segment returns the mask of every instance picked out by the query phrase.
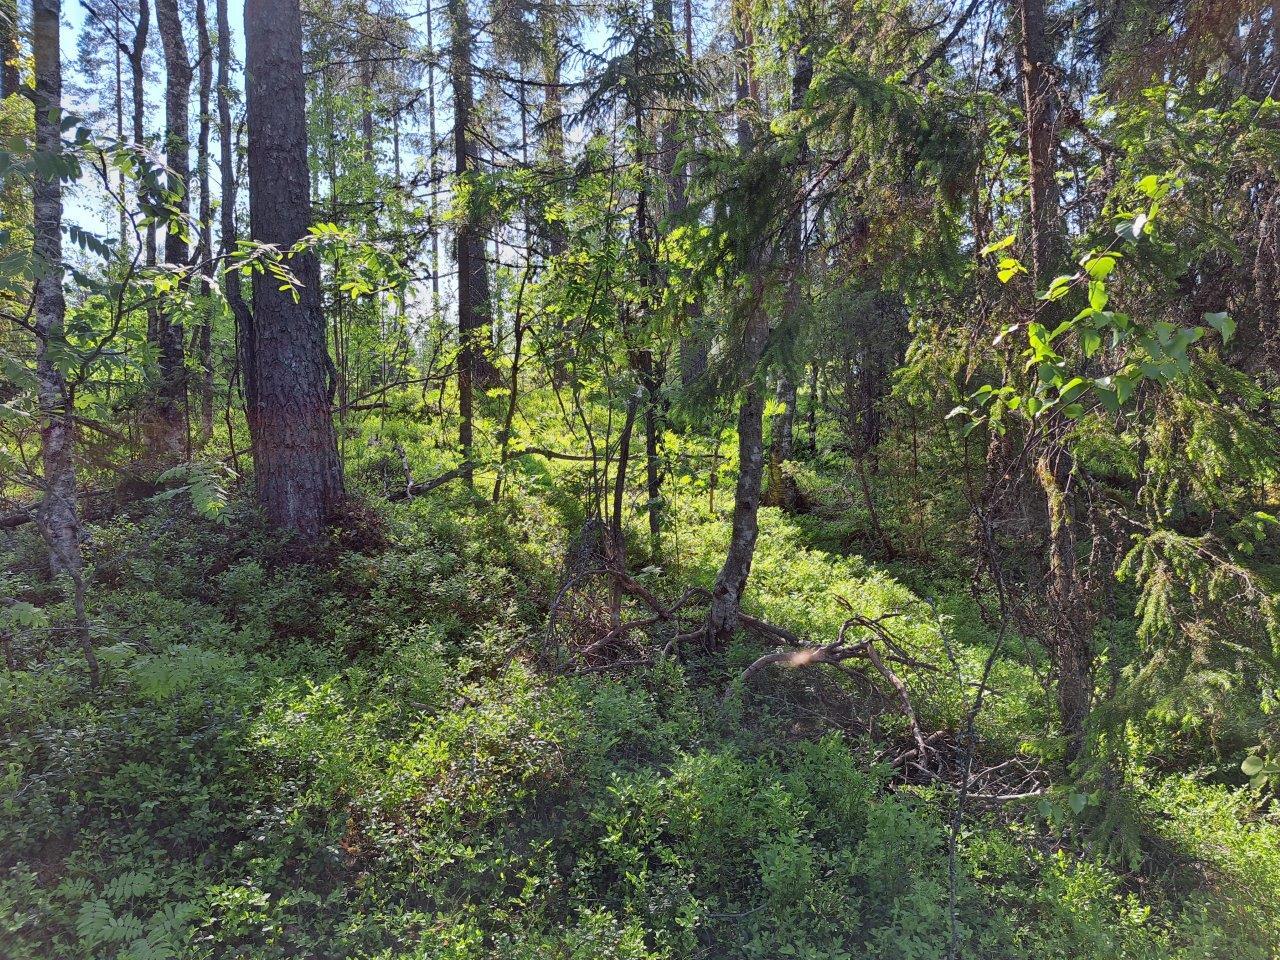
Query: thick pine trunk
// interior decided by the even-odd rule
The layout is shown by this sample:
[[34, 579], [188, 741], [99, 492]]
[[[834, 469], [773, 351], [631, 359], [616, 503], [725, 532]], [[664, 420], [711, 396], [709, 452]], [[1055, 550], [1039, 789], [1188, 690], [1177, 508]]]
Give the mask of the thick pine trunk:
[[[259, 498], [269, 522], [307, 541], [316, 541], [344, 497], [327, 387], [328, 362], [318, 263], [310, 253], [288, 257], [286, 262], [299, 284], [296, 290], [281, 290], [279, 279], [264, 273], [253, 277], [255, 401], [250, 413]], [[298, 0], [248, 0], [245, 6], [246, 92], [249, 143], [250, 229], [252, 240], [286, 251], [306, 235], [311, 222], [300, 10]]]
[[[460, 418], [459, 442], [464, 463], [472, 462], [474, 446], [474, 388], [496, 381], [496, 375], [485, 349], [491, 321], [484, 241], [467, 212], [456, 228], [457, 300], [459, 345], [458, 370], [459, 411]], [[478, 159], [471, 141], [470, 128], [474, 106], [471, 23], [466, 0], [449, 0], [451, 86], [454, 100], [453, 125], [455, 185], [461, 185], [471, 171], [478, 170]], [[467, 482], [472, 482], [469, 466], [464, 476]]]
[[[63, 207], [61, 181], [56, 175], [33, 177], [33, 257], [40, 266], [34, 284], [33, 316], [37, 355], [36, 369], [44, 494], [36, 516], [48, 549], [51, 575], [68, 577], [73, 585], [77, 635], [85, 655], [95, 687], [98, 681], [98, 663], [86, 628], [84, 581], [74, 455], [75, 433], [74, 404], [65, 376], [54, 359], [65, 351], [65, 310], [61, 232]], [[60, 0], [34, 0], [32, 25], [35, 60], [35, 140], [38, 153], [55, 160], [61, 152], [61, 119]]]
[[[185, 220], [190, 212], [189, 101], [193, 74], [184, 38], [177, 0], [156, 0], [156, 18], [164, 55], [166, 78], [165, 101], [165, 157], [170, 171], [167, 187], [178, 218]], [[154, 397], [149, 438], [152, 452], [159, 460], [171, 462], [180, 459], [185, 451], [187, 426], [184, 334], [178, 309], [162, 309], [155, 334], [159, 360], [159, 374]], [[169, 269], [184, 270], [191, 261], [185, 230], [174, 229], [172, 223], [165, 232], [164, 255]]]
[[[484, 238], [467, 212], [456, 228], [457, 298], [459, 343], [459, 368], [460, 444], [464, 461], [471, 460], [474, 439], [474, 389], [498, 385], [500, 379], [490, 357], [489, 341], [492, 321]], [[464, 183], [469, 174], [479, 170], [479, 159], [470, 130], [474, 109], [474, 90], [472, 52], [472, 25], [466, 0], [449, 0], [451, 83], [454, 101], [453, 131], [456, 184]]]
[[[468, 216], [464, 216], [455, 233], [455, 259], [457, 267], [457, 300], [459, 348], [458, 362], [459, 424], [460, 453], [464, 464], [471, 464], [474, 448], [474, 388], [477, 312], [475, 300], [478, 292], [474, 281], [477, 261], [483, 273], [483, 245], [478, 242]], [[451, 85], [454, 99], [453, 124], [455, 186], [460, 184], [471, 168], [468, 129], [473, 97], [470, 56], [470, 22], [465, 0], [449, 0]], [[472, 471], [468, 465], [464, 478], [470, 485]]]

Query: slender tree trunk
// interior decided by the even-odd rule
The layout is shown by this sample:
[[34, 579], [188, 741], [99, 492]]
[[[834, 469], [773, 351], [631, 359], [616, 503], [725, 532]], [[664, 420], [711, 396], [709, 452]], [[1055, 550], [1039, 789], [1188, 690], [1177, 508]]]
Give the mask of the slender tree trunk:
[[784, 470], [784, 464], [792, 459], [794, 444], [794, 414], [798, 393], [798, 388], [785, 370], [779, 376], [775, 389], [775, 400], [782, 408], [771, 418], [771, 437], [767, 469], [768, 481], [764, 497], [764, 505], [790, 510], [796, 505], [797, 490], [794, 478]]
[[[709, 345], [706, 337], [696, 330], [701, 314], [701, 305], [697, 301], [685, 305], [683, 313], [683, 334], [678, 345], [678, 361], [681, 385], [687, 389], [695, 385], [706, 371], [709, 355]], [[672, 201], [672, 216], [679, 216], [688, 208], [688, 189], [691, 171], [687, 165], [682, 165], [679, 170], [673, 170], [675, 185]], [[692, 1], [685, 0], [683, 14], [685, 57], [692, 68], [693, 58]]]
[[[556, 195], [563, 196], [565, 192], [566, 165], [563, 112], [562, 77], [563, 56], [554, 9], [549, 5], [540, 9], [541, 44], [544, 90], [544, 97], [540, 120], [543, 153]], [[564, 323], [557, 317], [552, 355], [551, 374], [553, 386], [563, 386], [568, 380], [567, 356], [569, 351]], [[542, 223], [547, 259], [553, 259], [562, 255], [567, 247], [567, 229], [559, 218], [548, 222], [544, 216]]]
[[[648, 519], [650, 556], [657, 557], [661, 554], [661, 499], [659, 435], [659, 405], [661, 401], [661, 364], [656, 362], [652, 348], [646, 342], [629, 348], [629, 361], [645, 393], [643, 417], [646, 458], [646, 511]], [[636, 206], [636, 244], [640, 266], [640, 282], [648, 292], [643, 307], [646, 321], [656, 304], [659, 276], [654, 245], [655, 231], [651, 222], [650, 207], [651, 196], [647, 178], [638, 192]], [[636, 138], [638, 145], [645, 141], [645, 121], [643, 109], [636, 103], [635, 108]], [[647, 323], [642, 323], [639, 335], [646, 339], [650, 336]], [[634, 328], [625, 331], [629, 340], [637, 334]], [[642, 166], [645, 162], [643, 156], [638, 154], [636, 161]]]
[[[93, 686], [98, 686], [99, 667], [88, 633], [85, 615], [85, 590], [74, 456], [75, 432], [74, 405], [69, 386], [56, 358], [65, 350], [65, 309], [61, 239], [62, 193], [59, 175], [33, 177], [33, 256], [40, 267], [34, 283], [33, 316], [37, 355], [37, 382], [44, 494], [37, 513], [38, 524], [49, 551], [51, 575], [68, 577], [73, 584], [77, 634], [89, 667]], [[55, 162], [61, 152], [61, 117], [60, 0], [32, 0], [35, 67], [34, 113], [36, 150]]]
[[[749, 578], [758, 532], [758, 512], [764, 463], [763, 421], [764, 399], [762, 361], [768, 339], [769, 325], [764, 306], [764, 271], [769, 256], [759, 248], [747, 266], [753, 289], [747, 320], [740, 348], [744, 382], [738, 417], [738, 442], [739, 466], [729, 547], [712, 592], [706, 628], [711, 643], [725, 643], [736, 630], [739, 622], [742, 597]], [[749, 8], [743, 3], [736, 11], [735, 50], [739, 64], [737, 87], [737, 130], [739, 151], [746, 156], [753, 148], [753, 135], [747, 106], [752, 86], [749, 74]]]
[[199, 54], [198, 75], [199, 103], [197, 173], [200, 194], [199, 209], [199, 268], [202, 279], [202, 291], [207, 301], [202, 308], [202, 319], [196, 334], [196, 349], [201, 371], [199, 392], [200, 406], [200, 440], [202, 445], [211, 440], [213, 425], [213, 396], [214, 378], [212, 344], [213, 303], [210, 297], [213, 291], [210, 262], [213, 257], [212, 228], [212, 208], [210, 195], [209, 154], [213, 68], [211, 41], [208, 26], [206, 0], [196, 0], [196, 19]]
[[[173, 216], [185, 221], [190, 213], [189, 106], [192, 71], [184, 38], [177, 0], [156, 0], [156, 18], [166, 66], [166, 115], [165, 152], [169, 173], [167, 188], [176, 212]], [[179, 309], [162, 309], [158, 319], [157, 342], [159, 357], [159, 374], [153, 405], [150, 441], [153, 454], [162, 461], [172, 462], [181, 458], [185, 447], [187, 423], [185, 407], [186, 395], [184, 341]], [[185, 227], [178, 228], [171, 222], [165, 232], [165, 260], [169, 269], [183, 271], [189, 266], [190, 258]], [[180, 299], [175, 292], [172, 301]]]
[[[788, 370], [782, 370], [777, 384], [776, 398], [783, 408], [772, 420], [772, 437], [770, 451], [769, 485], [767, 498], [770, 505], [789, 510], [794, 508], [798, 492], [794, 478], [784, 471], [783, 466], [793, 455], [794, 420], [798, 389]], [[811, 37], [804, 36], [796, 52], [796, 63], [792, 83], [790, 108], [794, 111], [803, 107], [813, 76], [812, 54], [809, 48]], [[804, 211], [803, 206], [787, 230], [787, 255], [791, 271], [797, 276], [803, 271]], [[807, 139], [801, 139], [798, 162], [802, 170], [807, 162], [809, 151]]]
[[[237, 240], [236, 210], [238, 202], [238, 177], [233, 148], [233, 129], [230, 105], [231, 78], [231, 44], [228, 7], [228, 0], [216, 0], [217, 36], [217, 102], [219, 137], [219, 168], [221, 183], [220, 224], [220, 254], [224, 261], [234, 253]], [[239, 272], [225, 272], [223, 276], [223, 292], [235, 320], [236, 334], [237, 365], [248, 421], [255, 422], [256, 400], [253, 317], [243, 296], [241, 278]]]
[[[145, 58], [149, 36], [151, 12], [149, 0], [138, 0], [137, 17], [132, 46], [125, 51], [130, 64], [132, 113], [132, 139], [137, 148], [145, 146], [146, 75]], [[157, 353], [161, 353], [161, 330], [164, 322], [157, 307], [152, 303], [147, 306], [147, 342]], [[158, 426], [154, 400], [149, 397], [142, 418], [143, 434], [150, 448], [155, 449], [157, 435], [163, 432]], [[152, 220], [146, 224], [144, 235], [143, 264], [148, 268], [155, 268], [158, 260], [156, 223]]]
[[809, 399], [806, 413], [807, 439], [808, 452], [812, 456], [817, 454], [817, 438], [818, 414], [820, 403], [820, 368], [818, 362], [809, 365], [808, 384], [808, 391]]
[[[41, 265], [34, 283], [34, 317], [37, 340], [37, 370], [45, 492], [39, 513], [41, 530], [49, 547], [51, 572], [55, 577], [80, 568], [80, 530], [76, 510], [76, 477], [73, 457], [75, 429], [65, 377], [53, 362], [64, 336], [65, 302], [62, 288], [63, 270], [61, 238], [62, 194], [59, 177], [36, 176], [33, 181], [33, 232], [35, 260]], [[61, 110], [61, 63], [58, 49], [60, 4], [57, 0], [34, 0], [33, 21], [36, 61], [36, 149], [51, 161], [62, 153], [57, 114], [51, 120], [49, 112]]]
[[646, 509], [648, 521], [650, 556], [655, 559], [661, 555], [661, 528], [662, 524], [660, 455], [659, 442], [659, 405], [661, 401], [661, 376], [651, 349], [637, 351], [636, 369], [645, 393], [645, 403], [643, 415], [646, 459]]
[[[1074, 463], [1065, 445], [1062, 425], [1055, 415], [1042, 436], [1043, 448], [1035, 467], [1048, 518], [1047, 639], [1057, 672], [1059, 721], [1067, 743], [1067, 761], [1077, 760], [1083, 752], [1092, 691], [1091, 622], [1087, 594], [1078, 565], [1075, 535], [1076, 519], [1069, 487]], [[1019, 58], [1029, 169], [1029, 208], [1031, 227], [1032, 278], [1037, 290], [1046, 286], [1061, 263], [1063, 244], [1058, 225], [1058, 196], [1053, 170], [1058, 141], [1051, 74], [1052, 55], [1047, 34], [1043, 0], [1017, 0]]]
[[1091, 622], [1086, 591], [1079, 574], [1070, 482], [1073, 469], [1072, 458], [1060, 441], [1056, 437], [1041, 455], [1036, 466], [1037, 476], [1046, 500], [1049, 529], [1049, 547], [1047, 592], [1050, 640], [1058, 676], [1057, 694], [1060, 724], [1067, 743], [1067, 759], [1072, 762], [1082, 755], [1093, 689], [1092, 677]]
[[1054, 165], [1057, 144], [1056, 111], [1050, 71], [1052, 58], [1046, 33], [1044, 0], [1017, 0], [1020, 79], [1025, 117], [1029, 176], [1030, 242], [1034, 280], [1038, 284], [1047, 284], [1061, 254], [1060, 232], [1057, 228], [1058, 198]]
[[0, 0], [0, 99], [20, 92], [20, 77], [17, 64], [20, 53], [18, 42], [18, 9], [16, 0]]
[[[430, 218], [432, 313], [433, 323], [439, 324], [441, 309], [440, 280], [439, 220], [437, 196], [439, 188], [439, 143], [437, 126], [434, 31], [433, 27], [434, 11], [428, 8], [425, 18], [426, 22], [428, 65], [428, 117], [430, 145], [429, 157], [430, 185], [429, 214]], [[433, 333], [440, 334], [444, 338], [438, 329]]]
[[[254, 275], [254, 349], [256, 402], [250, 412], [259, 499], [270, 523], [312, 543], [318, 539], [344, 496], [326, 381], [330, 363], [327, 354], [318, 262], [306, 252], [288, 257], [286, 262], [299, 283], [297, 290], [280, 290], [280, 281], [266, 273]], [[246, 87], [249, 144], [250, 222], [252, 240], [287, 251], [306, 235], [311, 222], [300, 8], [297, 0], [248, 0], [245, 7]]]
[[[374, 67], [374, 50], [368, 49], [363, 51], [363, 57], [360, 67], [361, 101], [361, 128], [364, 163], [371, 168], [374, 166], [374, 120], [373, 110], [375, 74]], [[365, 32], [371, 31], [371, 25], [365, 24]]]
[[[124, 143], [124, 113], [123, 68], [122, 56], [124, 52], [121, 29], [121, 11], [116, 7], [113, 19], [113, 37], [115, 41], [114, 62], [114, 100], [116, 124], [115, 129], [117, 143]], [[118, 227], [119, 248], [121, 255], [127, 258], [129, 247], [129, 221], [126, 200], [126, 181], [123, 171], [118, 171], [116, 177], [119, 198]]]
[[[626, 409], [623, 428], [620, 436], [611, 507], [611, 519], [606, 547], [606, 559], [612, 568], [619, 571], [626, 571], [625, 537], [623, 526], [623, 508], [630, 457], [630, 446], [637, 409], [644, 391], [637, 391], [629, 397]], [[617, 597], [615, 593], [614, 615], [617, 615]]]

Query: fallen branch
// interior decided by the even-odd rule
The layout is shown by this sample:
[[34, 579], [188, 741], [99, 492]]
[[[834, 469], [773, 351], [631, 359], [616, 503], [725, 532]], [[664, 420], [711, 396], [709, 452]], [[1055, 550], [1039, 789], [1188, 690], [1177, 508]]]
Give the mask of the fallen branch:
[[[547, 630], [548, 641], [553, 639], [565, 598], [573, 588], [588, 579], [595, 577], [608, 578], [619, 594], [631, 597], [649, 609], [649, 616], [614, 624], [611, 628], [589, 644], [573, 654], [571, 662], [584, 660], [601, 654], [629, 634], [667, 623], [677, 623], [679, 612], [696, 599], [705, 599], [710, 596], [707, 590], [697, 587], [691, 588], [669, 605], [665, 604], [649, 589], [626, 573], [605, 565], [581, 571], [567, 578], [552, 601]], [[670, 653], [675, 643], [694, 634], [679, 634], [665, 645], [662, 652]]]
[[389, 501], [396, 502], [403, 501], [414, 497], [423, 496], [448, 483], [464, 476], [475, 469], [474, 461], [464, 461], [454, 468], [430, 480], [421, 483], [414, 481], [406, 452], [398, 442], [395, 447], [400, 457], [405, 474], [405, 488], [387, 496]]
[[[887, 664], [875, 646], [877, 639], [895, 651], [903, 649], [891, 639], [882, 625], [885, 620], [898, 615], [894, 612], [874, 619], [855, 614], [844, 622], [835, 641], [826, 645], [807, 644], [794, 634], [780, 627], [746, 615], [740, 618], [744, 626], [789, 645], [795, 649], [764, 654], [745, 669], [740, 679], [743, 684], [768, 667], [778, 665], [793, 669], [827, 664], [839, 667], [851, 659], [865, 659], [896, 692], [900, 707], [908, 722], [915, 744], [915, 755], [920, 763], [927, 760], [928, 745], [921, 729], [905, 683]], [[870, 635], [857, 643], [849, 644], [849, 632], [855, 628], [866, 630]], [[724, 697], [732, 693], [731, 687]]]

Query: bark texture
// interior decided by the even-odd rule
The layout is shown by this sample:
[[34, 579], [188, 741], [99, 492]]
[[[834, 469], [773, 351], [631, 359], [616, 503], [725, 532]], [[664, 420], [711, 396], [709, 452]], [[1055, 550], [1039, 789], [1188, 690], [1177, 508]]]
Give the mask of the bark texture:
[[[212, 209], [210, 193], [209, 145], [211, 129], [211, 100], [213, 76], [213, 61], [206, 0], [196, 0], [195, 8], [198, 44], [198, 101], [197, 180], [199, 188], [199, 246], [196, 260], [201, 280], [201, 293], [207, 295], [213, 292], [210, 263], [213, 256], [212, 237]], [[199, 400], [200, 404], [200, 438], [202, 445], [212, 437], [214, 375], [212, 349], [213, 306], [211, 299], [203, 309], [201, 320], [195, 335], [195, 347], [200, 366]]]
[[13, 0], [0, 0], [0, 99], [19, 92], [20, 80], [17, 64], [17, 59], [19, 55], [17, 21], [17, 3]]
[[[490, 357], [489, 340], [492, 321], [492, 309], [485, 252], [485, 240], [469, 212], [459, 222], [455, 235], [458, 284], [457, 302], [460, 349], [459, 363], [460, 443], [464, 460], [469, 460], [472, 448], [474, 387], [496, 386], [501, 381]], [[464, 183], [469, 173], [480, 170], [480, 160], [471, 128], [474, 118], [474, 65], [472, 60], [473, 28], [466, 0], [448, 0], [448, 11], [450, 26], [450, 77], [454, 103], [453, 132], [456, 183]]]
[[[749, 579], [758, 532], [758, 512], [764, 466], [763, 418], [764, 395], [759, 368], [768, 342], [769, 325], [764, 303], [764, 272], [768, 259], [764, 249], [756, 249], [746, 265], [753, 287], [740, 347], [743, 383], [738, 419], [739, 472], [736, 484], [730, 544], [712, 592], [706, 628], [709, 641], [716, 644], [727, 642], [739, 625], [742, 597]], [[739, 67], [736, 80], [737, 144], [740, 153], [745, 156], [753, 149], [754, 141], [749, 111], [753, 85], [750, 70], [750, 10], [744, 5], [736, 5], [735, 52]]]
[[[183, 33], [177, 0], [156, 0], [156, 19], [165, 59], [165, 155], [169, 171], [167, 187], [178, 219], [186, 220], [190, 214], [189, 103], [193, 74]], [[163, 461], [175, 461], [183, 455], [186, 439], [186, 396], [184, 335], [178, 309], [161, 310], [154, 335], [159, 358], [159, 367], [148, 440], [153, 454]], [[190, 265], [190, 253], [185, 230], [177, 229], [171, 223], [165, 233], [164, 254], [169, 269], [183, 271]]]
[[1029, 168], [1029, 211], [1031, 226], [1030, 243], [1034, 278], [1038, 284], [1047, 283], [1061, 253], [1060, 232], [1057, 228], [1058, 194], [1054, 173], [1054, 160], [1057, 145], [1056, 112], [1051, 73], [1052, 57], [1047, 33], [1044, 0], [1017, 0], [1020, 79], [1026, 126], [1026, 140]]
[[[563, 55], [559, 33], [559, 24], [552, 6], [548, 5], [539, 9], [540, 47], [543, 81], [545, 85], [539, 125], [543, 158], [553, 182], [563, 185], [566, 169], [562, 82]], [[571, 351], [563, 321], [557, 318], [555, 341], [553, 345], [551, 377], [555, 387], [564, 386], [568, 381], [567, 359]], [[548, 260], [562, 256], [567, 246], [567, 228], [561, 219], [549, 220], [541, 215], [538, 223]]]
[[[234, 252], [237, 240], [238, 172], [234, 156], [232, 119], [230, 106], [231, 76], [231, 46], [228, 7], [228, 0], [217, 0], [216, 8], [217, 38], [217, 105], [219, 136], [219, 167], [221, 183], [220, 228], [220, 255], [224, 260]], [[243, 296], [241, 276], [233, 271], [223, 274], [223, 290], [236, 323], [237, 366], [247, 415], [251, 423], [255, 421], [256, 398], [253, 344], [253, 317]]]
[[[474, 396], [479, 330], [486, 325], [487, 277], [484, 264], [484, 245], [468, 214], [463, 217], [455, 232], [455, 257], [457, 268], [457, 318], [459, 342], [458, 373], [459, 411], [459, 445], [464, 464], [471, 461], [474, 444]], [[448, 0], [450, 32], [450, 77], [454, 103], [453, 118], [454, 171], [456, 184], [461, 184], [476, 165], [469, 133], [474, 98], [471, 56], [471, 25], [466, 0]], [[467, 471], [464, 479], [471, 483], [471, 470]]]
[[1079, 574], [1070, 482], [1073, 465], [1070, 455], [1060, 442], [1053, 442], [1040, 457], [1037, 466], [1037, 475], [1046, 500], [1049, 529], [1047, 598], [1050, 644], [1058, 677], [1057, 696], [1060, 723], [1067, 742], [1067, 759], [1074, 761], [1083, 753], [1093, 688], [1092, 675], [1091, 622], [1086, 591]]
[[[794, 478], [784, 471], [783, 464], [792, 458], [794, 442], [794, 420], [798, 394], [797, 385], [785, 369], [779, 377], [776, 390], [776, 399], [783, 408], [772, 420], [772, 433], [769, 462], [769, 482], [767, 500], [769, 505], [789, 510], [795, 508], [798, 492]], [[809, 38], [801, 39], [797, 52], [791, 92], [791, 110], [798, 110], [804, 105], [813, 76], [813, 65]], [[786, 252], [790, 270], [797, 277], [803, 270], [804, 246], [804, 207], [788, 226]], [[797, 162], [802, 170], [808, 159], [809, 149], [807, 139], [802, 138]]]
[[[49, 552], [50, 575], [68, 577], [73, 584], [77, 634], [96, 688], [98, 681], [98, 663], [86, 628], [81, 530], [77, 509], [77, 482], [74, 459], [75, 429], [73, 398], [64, 373], [54, 361], [63, 348], [65, 312], [61, 234], [63, 203], [60, 176], [33, 177], [33, 255], [40, 268], [34, 283], [33, 317], [37, 354], [37, 383], [44, 495], [35, 516]], [[61, 106], [60, 0], [33, 0], [33, 40], [35, 59], [35, 136], [37, 152], [57, 162], [61, 154], [60, 110]]]
[[[1064, 442], [1062, 425], [1056, 417], [1047, 427], [1041, 440], [1043, 447], [1035, 468], [1047, 515], [1047, 619], [1044, 637], [1053, 659], [1058, 683], [1059, 724], [1067, 743], [1066, 759], [1071, 763], [1083, 753], [1092, 694], [1092, 629], [1087, 592], [1079, 567], [1075, 534], [1077, 523], [1069, 486], [1074, 464]], [[1032, 278], [1038, 290], [1046, 286], [1061, 265], [1064, 243], [1057, 223], [1059, 209], [1054, 167], [1058, 138], [1051, 69], [1053, 58], [1044, 0], [1017, 0], [1018, 47], [1029, 176], [1029, 208], [1031, 231]]]
[[[281, 290], [279, 280], [269, 274], [256, 274], [253, 283], [255, 402], [250, 416], [259, 499], [270, 522], [308, 542], [318, 540], [342, 499], [343, 487], [327, 387], [328, 358], [321, 300], [319, 266], [313, 254], [290, 255], [285, 261], [298, 283], [294, 290]], [[248, 0], [245, 6], [246, 82], [249, 145], [250, 223], [252, 240], [287, 251], [306, 234], [311, 224], [300, 8], [297, 0]]]
[[[61, 184], [58, 176], [38, 176], [33, 179], [33, 235], [35, 260], [42, 266], [34, 284], [34, 319], [37, 342], [38, 401], [41, 417], [42, 465], [44, 473], [44, 496], [38, 514], [39, 525], [49, 549], [51, 574], [58, 576], [80, 570], [80, 531], [76, 508], [76, 475], [73, 457], [75, 433], [66, 378], [52, 361], [64, 336], [65, 309], [61, 231], [63, 206]], [[35, 121], [37, 151], [48, 158], [61, 156], [61, 140], [57, 120], [50, 121], [49, 112], [61, 108], [61, 66], [58, 48], [60, 4], [57, 0], [35, 0], [33, 7], [33, 35], [36, 57]]]

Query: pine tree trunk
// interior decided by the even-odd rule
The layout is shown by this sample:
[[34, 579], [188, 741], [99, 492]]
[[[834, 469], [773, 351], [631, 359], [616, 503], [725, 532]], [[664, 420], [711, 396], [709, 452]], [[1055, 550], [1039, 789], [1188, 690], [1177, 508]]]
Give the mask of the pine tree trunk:
[[[270, 523], [311, 543], [319, 539], [344, 496], [326, 381], [329, 367], [320, 290], [319, 265], [310, 253], [287, 257], [286, 263], [300, 284], [295, 291], [281, 290], [279, 280], [267, 273], [253, 276], [255, 389], [256, 401], [250, 412], [259, 499]], [[246, 91], [249, 145], [250, 226], [252, 240], [287, 251], [306, 234], [311, 223], [300, 8], [297, 0], [248, 0], [245, 7]]]
[[[476, 240], [468, 215], [457, 226], [455, 236], [455, 257], [457, 268], [457, 319], [459, 343], [458, 372], [460, 453], [464, 464], [471, 464], [474, 447], [474, 388], [477, 312], [475, 301], [477, 290], [473, 278], [476, 271], [475, 260], [479, 259], [482, 272], [483, 247]], [[472, 104], [472, 87], [470, 53], [470, 22], [465, 0], [449, 0], [451, 82], [454, 100], [453, 125], [455, 186], [459, 186], [471, 168], [468, 129]], [[468, 466], [464, 479], [470, 485], [472, 471]]]
[[[63, 206], [60, 178], [36, 175], [33, 179], [33, 257], [40, 267], [34, 282], [33, 316], [37, 355], [36, 373], [40, 422], [43, 497], [37, 512], [37, 521], [48, 549], [51, 575], [69, 577], [73, 584], [76, 631], [96, 688], [100, 674], [85, 622], [85, 594], [74, 453], [75, 435], [74, 404], [65, 376], [54, 359], [65, 350], [65, 309], [61, 233]], [[53, 160], [61, 154], [61, 117], [60, 0], [33, 0], [33, 41], [35, 60], [35, 142], [38, 153]]]
[[[498, 385], [498, 373], [489, 357], [488, 341], [492, 322], [484, 239], [474, 223], [471, 213], [467, 211], [456, 227], [457, 299], [459, 343], [459, 368], [460, 444], [464, 461], [471, 460], [474, 438], [474, 388]], [[479, 160], [469, 127], [473, 121], [474, 101], [472, 50], [472, 27], [466, 0], [449, 0], [451, 82], [454, 99], [453, 131], [456, 184], [464, 183], [471, 172], [479, 170]]]
[[[165, 101], [166, 108], [165, 155], [170, 172], [167, 187], [178, 218], [185, 220], [190, 212], [189, 101], [193, 73], [188, 57], [177, 0], [156, 0], [156, 20], [164, 54], [166, 78]], [[163, 463], [182, 459], [186, 444], [186, 390], [184, 337], [179, 309], [161, 309], [156, 333], [159, 361], [159, 373], [152, 410], [150, 441], [152, 452]], [[184, 230], [174, 229], [172, 223], [165, 233], [165, 262], [170, 269], [183, 270], [189, 266], [190, 256]], [[176, 303], [180, 297], [175, 293], [170, 295]]]

